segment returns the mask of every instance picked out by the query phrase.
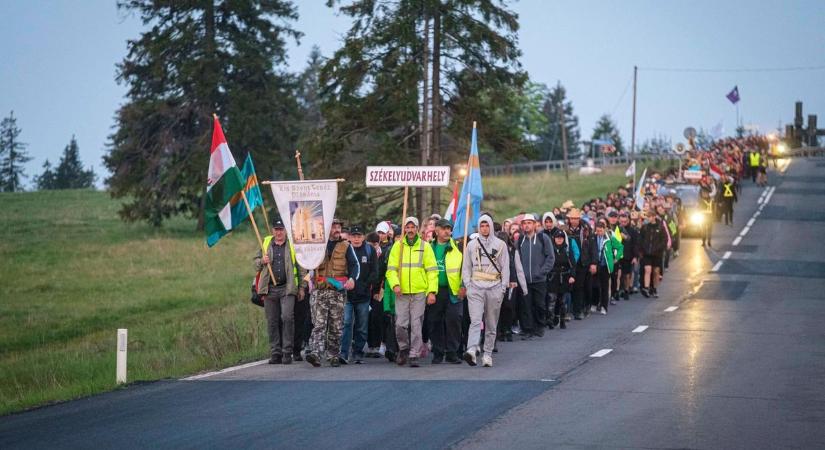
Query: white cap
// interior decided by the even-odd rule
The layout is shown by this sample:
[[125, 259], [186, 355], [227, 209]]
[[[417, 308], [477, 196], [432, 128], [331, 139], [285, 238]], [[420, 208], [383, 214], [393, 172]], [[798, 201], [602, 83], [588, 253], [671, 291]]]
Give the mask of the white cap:
[[416, 227], [419, 227], [419, 222], [417, 218], [415, 217], [409, 216], [411, 217], [407, 217], [404, 222], [404, 226], [409, 223], [413, 223]]
[[389, 233], [390, 229], [390, 228], [389, 224], [385, 221], [378, 223], [376, 227], [375, 232], [380, 233]]

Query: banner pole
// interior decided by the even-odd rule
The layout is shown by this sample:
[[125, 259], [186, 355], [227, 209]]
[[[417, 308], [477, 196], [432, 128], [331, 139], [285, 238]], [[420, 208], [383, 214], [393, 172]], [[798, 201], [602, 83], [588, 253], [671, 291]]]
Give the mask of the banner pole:
[[[399, 282], [399, 288], [401, 287], [402, 275], [403, 255], [404, 247], [405, 233], [406, 223], [402, 223], [401, 230], [402, 237], [401, 238], [399, 252], [398, 272]], [[409, 186], [405, 184], [404, 189], [404, 195], [402, 211], [402, 222], [406, 221], [407, 210], [408, 206], [408, 198]]]
[[470, 216], [471, 208], [470, 204], [471, 198], [469, 191], [466, 198], [466, 211], [465, 218], [464, 231], [463, 244], [462, 251], [466, 251], [466, 249], [468, 238], [468, 228]]
[[[262, 256], [265, 256], [267, 249], [264, 249], [260, 233], [256, 223], [256, 221], [249, 203], [245, 193], [242, 189], [241, 191], [242, 197], [250, 218], [259, 246], [262, 250]], [[276, 283], [276, 279], [272, 271], [271, 264], [266, 264], [268, 272], [270, 276], [270, 280], [274, 283]]]
[[304, 181], [304, 176], [302, 168], [301, 159], [301, 154], [298, 149], [297, 151], [296, 149], [295, 156], [295, 157], [297, 165], [297, 169], [299, 177], [299, 180]]

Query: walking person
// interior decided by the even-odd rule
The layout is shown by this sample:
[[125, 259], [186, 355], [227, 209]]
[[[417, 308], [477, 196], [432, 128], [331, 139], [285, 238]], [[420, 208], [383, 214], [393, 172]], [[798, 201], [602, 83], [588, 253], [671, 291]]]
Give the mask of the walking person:
[[461, 364], [457, 353], [460, 345], [463, 314], [463, 300], [466, 293], [461, 281], [462, 254], [451, 236], [453, 225], [449, 220], [440, 219], [436, 222], [435, 231], [435, 238], [431, 245], [433, 249], [436, 263], [438, 267], [438, 290], [435, 297], [435, 302], [426, 306], [425, 313], [433, 355], [432, 364], [439, 364], [445, 361], [454, 364]]
[[575, 281], [575, 264], [567, 243], [567, 238], [564, 232], [556, 228], [553, 232], [554, 265], [549, 276], [548, 287], [548, 297], [550, 300], [549, 308], [553, 308], [554, 312], [554, 323], [551, 325], [557, 325], [562, 329], [566, 329], [566, 307], [564, 299], [565, 295], [570, 291], [570, 287]]
[[340, 367], [340, 351], [343, 328], [343, 317], [346, 292], [355, 288], [355, 281], [360, 275], [360, 264], [349, 242], [343, 240], [341, 232], [343, 223], [337, 219], [333, 219], [324, 259], [315, 272], [315, 288], [311, 295], [311, 308], [313, 328], [309, 344], [309, 352], [304, 359], [314, 367], [320, 367], [323, 355], [332, 367]]
[[659, 283], [662, 258], [667, 245], [667, 239], [666, 232], [654, 209], [647, 211], [647, 219], [642, 227], [640, 234], [640, 241], [641, 265], [643, 268], [643, 282], [641, 290], [642, 295], [646, 297], [658, 297], [657, 287]]
[[591, 277], [589, 272], [590, 260], [590, 256], [592, 253], [593, 237], [591, 228], [581, 220], [581, 212], [575, 208], [571, 208], [567, 214], [568, 227], [566, 231], [569, 238], [570, 245], [574, 253], [578, 250], [579, 257], [576, 266], [575, 282], [573, 288], [572, 307], [575, 320], [581, 320], [589, 313], [590, 307], [590, 293]]
[[356, 364], [362, 364], [365, 354], [364, 348], [367, 344], [368, 323], [370, 314], [370, 303], [373, 293], [377, 289], [378, 279], [378, 259], [374, 250], [370, 244], [365, 243], [364, 233], [361, 226], [356, 225], [350, 228], [350, 243], [359, 264], [359, 275], [355, 282], [355, 288], [347, 292], [347, 300], [345, 304], [343, 320], [343, 330], [341, 342], [340, 362], [348, 365], [351, 346], [353, 359]]
[[465, 259], [462, 269], [462, 279], [466, 287], [470, 324], [468, 335], [467, 349], [463, 356], [465, 361], [472, 366], [477, 365], [477, 358], [480, 348], [482, 321], [484, 328], [484, 341], [482, 363], [484, 367], [493, 367], [492, 353], [495, 347], [497, 327], [502, 300], [507, 287], [514, 288], [517, 284], [509, 282], [510, 274], [509, 252], [505, 243], [493, 234], [493, 219], [485, 213], [478, 220], [478, 237], [468, 243], [464, 253]]
[[416, 217], [407, 217], [405, 221], [403, 239], [393, 245], [389, 255], [386, 277], [395, 295], [396, 324], [395, 329], [399, 353], [395, 362], [401, 367], [409, 362], [409, 367], [419, 367], [419, 357], [423, 344], [422, 327], [426, 304], [434, 303], [438, 289], [438, 269], [432, 247], [418, 234], [419, 222]]
[[591, 307], [591, 312], [598, 312], [603, 315], [607, 314], [608, 306], [610, 295], [610, 287], [611, 275], [614, 270], [615, 254], [620, 249], [616, 245], [616, 239], [607, 235], [607, 225], [603, 220], [596, 223], [595, 234], [596, 244], [594, 248], [595, 251], [591, 258], [590, 274], [593, 276], [597, 283], [599, 295], [599, 303]]
[[524, 297], [520, 320], [524, 340], [533, 337], [542, 337], [547, 323], [548, 312], [546, 307], [547, 277], [553, 266], [554, 259], [552, 245], [546, 234], [535, 229], [537, 222], [535, 215], [527, 213], [522, 219], [521, 225], [524, 232], [517, 244], [525, 274], [527, 283], [527, 293]]
[[[302, 281], [292, 245], [287, 239], [285, 227], [281, 219], [277, 216], [272, 223], [272, 235], [264, 238], [262, 248], [257, 253], [254, 259], [256, 270], [260, 273], [257, 292], [263, 298], [270, 346], [270, 364], [291, 364], [293, 360], [293, 340], [295, 336], [295, 317], [294, 310], [296, 299], [303, 302], [305, 293], [305, 286]], [[269, 265], [275, 278], [271, 277], [266, 265]]]

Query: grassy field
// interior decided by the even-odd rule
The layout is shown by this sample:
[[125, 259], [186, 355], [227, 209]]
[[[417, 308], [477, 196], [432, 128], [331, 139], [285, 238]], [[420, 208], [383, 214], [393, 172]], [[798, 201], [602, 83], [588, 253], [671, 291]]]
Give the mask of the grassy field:
[[[248, 302], [249, 284], [253, 276], [252, 257], [256, 247], [252, 232], [247, 229], [226, 237], [215, 247], [207, 250], [203, 237], [189, 220], [172, 219], [160, 230], [141, 224], [125, 224], [117, 216], [119, 204], [103, 192], [81, 191], [53, 191], [0, 195], [0, 229], [4, 233], [0, 245], [0, 415], [49, 402], [80, 397], [115, 388], [115, 348], [117, 328], [129, 328], [129, 381], [154, 380], [185, 375], [267, 357], [267, 341], [262, 310]], [[498, 219], [512, 215], [524, 208], [540, 213], [570, 198], [577, 202], [605, 193], [624, 182], [623, 169], [613, 169], [601, 175], [584, 177], [573, 174], [567, 184], [559, 172], [484, 179], [485, 208], [493, 211]]]

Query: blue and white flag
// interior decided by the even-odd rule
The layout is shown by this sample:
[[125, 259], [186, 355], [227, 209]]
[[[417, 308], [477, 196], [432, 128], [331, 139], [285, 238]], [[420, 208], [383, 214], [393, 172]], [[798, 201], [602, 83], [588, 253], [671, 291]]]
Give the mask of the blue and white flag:
[[[454, 231], [453, 235], [457, 238], [465, 236], [465, 223], [468, 224], [467, 229], [467, 235], [471, 234], [476, 231], [478, 219], [480, 217], [481, 205], [483, 198], [483, 192], [477, 143], [477, 131], [474, 124], [472, 132], [471, 146], [467, 172], [458, 201], [458, 206], [455, 212]], [[470, 206], [469, 219], [467, 216], [467, 207], [468, 197]]]

